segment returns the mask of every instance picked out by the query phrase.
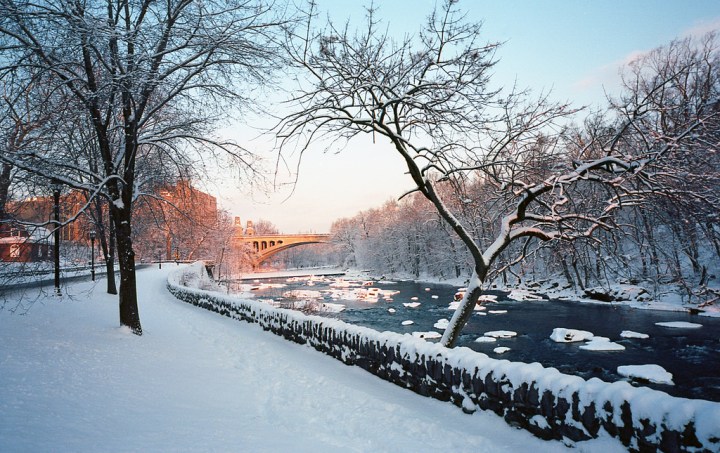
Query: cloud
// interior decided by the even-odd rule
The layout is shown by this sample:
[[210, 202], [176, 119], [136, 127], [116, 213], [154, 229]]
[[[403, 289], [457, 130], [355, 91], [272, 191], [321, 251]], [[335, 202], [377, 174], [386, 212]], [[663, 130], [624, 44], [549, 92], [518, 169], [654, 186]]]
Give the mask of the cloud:
[[[584, 77], [572, 84], [573, 91], [581, 92], [603, 88], [610, 91], [619, 86], [621, 81], [620, 74], [621, 69], [625, 67], [632, 62], [648, 54], [652, 49], [645, 50], [635, 50], [629, 53], [622, 58], [600, 66]], [[682, 31], [678, 36], [680, 38], [698, 38], [710, 32], [716, 31], [720, 34], [720, 17], [702, 20], [698, 21], [692, 26]]]
[[603, 65], [595, 69], [589, 74], [572, 84], [573, 91], [584, 91], [596, 89], [602, 87], [609, 88], [619, 86], [620, 80], [620, 70], [632, 62], [646, 55], [649, 51], [645, 50], [636, 50], [629, 53], [622, 58]]
[[709, 32], [716, 31], [716, 32], [720, 31], [720, 17], [710, 19], [698, 21], [695, 25], [683, 31], [680, 35], [680, 37], [699, 37]]

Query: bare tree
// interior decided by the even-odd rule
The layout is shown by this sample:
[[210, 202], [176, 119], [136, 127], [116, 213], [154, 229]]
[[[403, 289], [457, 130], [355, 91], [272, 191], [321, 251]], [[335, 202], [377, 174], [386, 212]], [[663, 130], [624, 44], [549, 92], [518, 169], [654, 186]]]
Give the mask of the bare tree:
[[[298, 80], [301, 88], [291, 101], [295, 109], [277, 125], [280, 151], [297, 146], [304, 152], [318, 139], [329, 135], [349, 140], [361, 134], [383, 137], [403, 157], [416, 191], [429, 200], [468, 250], [473, 259], [473, 272], [465, 295], [442, 339], [444, 346], [454, 346], [500, 256], [516, 241], [530, 242], [573, 239], [591, 236], [597, 229], [614, 229], [613, 214], [623, 207], [640, 203], [646, 194], [653, 191], [654, 183], [649, 167], [672, 151], [680, 140], [687, 137], [698, 124], [694, 122], [677, 131], [670, 140], [654, 143], [654, 150], [619, 147], [620, 139], [640, 114], [650, 107], [643, 97], [626, 109], [628, 117], [616, 126], [610, 140], [589, 142], [573, 153], [560, 146], [561, 126], [573, 112], [567, 105], [551, 103], [546, 95], [532, 100], [527, 93], [513, 89], [506, 92], [493, 88], [490, 81], [498, 44], [482, 42], [480, 24], [465, 22], [454, 1], [450, 0], [430, 15], [421, 33], [396, 43], [378, 24], [373, 7], [368, 10], [366, 27], [356, 32], [330, 24], [320, 32], [313, 29], [311, 12], [306, 33], [288, 42], [288, 49], [301, 73]], [[450, 202], [437, 187], [446, 181], [461, 189], [469, 180], [482, 181], [491, 192], [492, 212], [481, 218], [494, 223], [485, 227], [489, 237], [476, 237], [471, 227], [452, 211]], [[520, 245], [510, 262], [523, 259], [527, 248]], [[538, 170], [536, 163], [550, 158], [552, 162]], [[657, 80], [656, 87], [664, 86], [665, 80]]]
[[[129, 326], [137, 335], [142, 333], [138, 309], [132, 236], [132, 206], [144, 182], [142, 170], [144, 160], [151, 153], [163, 153], [168, 161], [181, 152], [224, 152], [240, 165], [248, 165], [247, 154], [234, 144], [215, 139], [210, 132], [213, 124], [250, 100], [240, 88], [244, 83], [265, 81], [277, 66], [273, 35], [284, 21], [276, 18], [273, 9], [259, 0], [215, 1], [170, 0], [165, 2], [109, 0], [55, 2], [0, 0], [0, 48], [3, 54], [2, 65], [6, 71], [23, 69], [34, 75], [27, 85], [30, 90], [39, 79], [52, 88], [54, 94], [91, 122], [98, 155], [98, 170], [93, 172], [86, 161], [57, 160], [58, 154], [37, 149], [19, 156], [2, 156], [4, 161], [58, 180], [71, 187], [87, 190], [92, 197], [103, 196], [107, 198], [116, 239], [120, 274], [119, 308], [121, 325]], [[83, 181], [68, 175], [68, 168], [87, 174]]]

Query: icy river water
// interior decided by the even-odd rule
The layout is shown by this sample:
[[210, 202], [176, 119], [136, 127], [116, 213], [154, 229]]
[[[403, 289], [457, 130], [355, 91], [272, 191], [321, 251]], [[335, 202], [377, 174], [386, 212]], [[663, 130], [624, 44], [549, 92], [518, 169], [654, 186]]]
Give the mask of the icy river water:
[[[484, 311], [476, 311], [463, 332], [458, 344], [500, 359], [530, 363], [534, 362], [585, 378], [597, 377], [608, 382], [625, 379], [617, 373], [618, 366], [656, 364], [673, 374], [674, 385], [642, 383], [676, 396], [720, 401], [720, 318], [701, 317], [685, 313], [635, 309], [615, 304], [592, 304], [557, 300], [519, 301], [509, 299], [505, 293], [495, 292], [496, 301], [488, 303]], [[270, 299], [280, 303], [289, 301], [288, 291], [312, 291], [323, 302], [344, 305], [344, 310], [337, 312], [319, 312], [315, 314], [339, 319], [352, 324], [370, 327], [376, 330], [403, 333], [443, 331], [434, 326], [440, 319], [449, 319], [453, 313], [448, 307], [458, 289], [451, 285], [420, 283], [411, 281], [375, 282], [369, 287], [360, 286], [362, 282], [352, 283], [330, 279], [315, 280], [278, 278], [262, 280], [262, 285], [252, 284], [252, 292], [258, 299]], [[604, 336], [626, 348], [621, 351], [593, 351], [581, 349], [582, 342], [558, 343], [549, 338], [554, 329], [558, 327], [592, 332], [596, 336]], [[499, 338], [494, 342], [479, 343], [475, 341], [487, 331], [512, 330], [518, 334], [511, 338]], [[389, 301], [382, 297], [363, 300], [356, 297], [357, 291], [365, 291], [369, 288], [394, 293]], [[669, 328], [656, 325], [656, 322], [682, 321], [703, 325], [698, 328]], [[647, 334], [647, 339], [622, 338], [619, 333], [626, 330]], [[499, 347], [508, 347], [508, 351], [500, 354], [493, 351]]]

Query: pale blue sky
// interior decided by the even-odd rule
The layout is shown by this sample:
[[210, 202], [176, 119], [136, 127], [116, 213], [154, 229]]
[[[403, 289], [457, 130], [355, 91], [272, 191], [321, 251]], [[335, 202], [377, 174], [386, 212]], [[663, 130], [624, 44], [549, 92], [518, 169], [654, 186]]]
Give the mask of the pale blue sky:
[[[516, 78], [520, 87], [531, 87], [535, 91], [551, 89], [556, 100], [569, 100], [576, 106], [603, 104], [605, 90], [611, 94], [617, 93], [619, 67], [633, 56], [665, 44], [675, 38], [720, 29], [720, 0], [677, 1], [619, 0], [494, 1], [464, 0], [459, 5], [474, 20], [483, 20], [486, 40], [506, 42], [497, 54], [500, 60], [493, 83], [512, 84]], [[411, 184], [399, 158], [385, 144], [362, 140], [338, 155], [322, 153], [320, 149], [308, 153], [303, 160], [299, 183], [293, 195], [286, 202], [287, 191], [268, 197], [257, 195], [253, 197], [227, 183], [220, 186], [219, 202], [234, 215], [241, 216], [242, 220], [263, 218], [274, 223], [285, 233], [328, 231], [333, 220], [354, 215], [357, 211], [381, 205], [386, 200], [399, 197]], [[417, 31], [435, 4], [436, 0], [375, 0], [382, 18], [400, 35]], [[320, 0], [319, 5], [339, 24], [348, 18], [361, 24], [364, 16], [363, 3], [355, 0]], [[273, 158], [267, 141], [245, 143], [268, 159]]]

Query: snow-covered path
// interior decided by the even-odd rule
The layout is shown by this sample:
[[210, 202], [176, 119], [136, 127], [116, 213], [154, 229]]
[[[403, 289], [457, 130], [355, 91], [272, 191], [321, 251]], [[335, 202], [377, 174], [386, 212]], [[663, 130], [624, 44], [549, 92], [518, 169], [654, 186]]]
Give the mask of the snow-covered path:
[[[139, 271], [140, 312], [145, 334], [140, 338], [118, 327], [116, 300], [103, 292], [103, 284], [75, 283], [68, 288], [71, 297], [40, 299], [26, 316], [0, 311], [0, 450], [4, 452], [27, 451], [340, 451], [560, 451], [566, 448], [558, 442], [544, 442], [509, 426], [492, 413], [466, 415], [453, 405], [425, 398], [381, 380], [359, 368], [348, 367], [309, 348], [288, 342], [247, 323], [240, 323], [178, 302], [165, 289], [165, 278], [176, 266]], [[584, 444], [582, 449], [611, 451], [620, 445], [607, 439]]]

